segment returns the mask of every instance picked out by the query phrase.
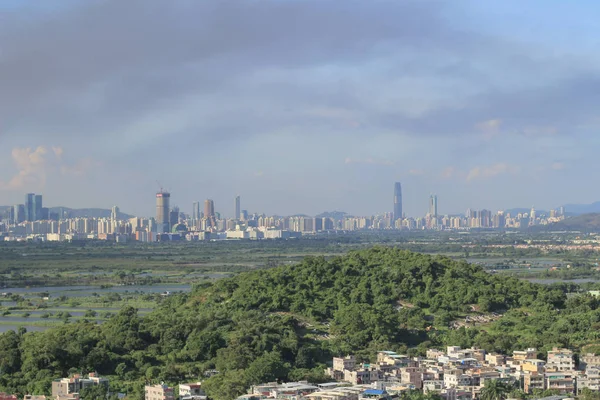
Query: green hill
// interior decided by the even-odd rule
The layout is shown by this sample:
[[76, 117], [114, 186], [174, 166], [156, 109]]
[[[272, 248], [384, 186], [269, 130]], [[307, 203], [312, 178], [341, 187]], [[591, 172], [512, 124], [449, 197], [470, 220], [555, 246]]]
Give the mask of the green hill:
[[[204, 381], [203, 386], [215, 400], [233, 399], [255, 383], [277, 380], [297, 380], [322, 381], [324, 364], [335, 355], [355, 354], [362, 360], [372, 360], [377, 350], [386, 349], [414, 355], [423, 354], [428, 347], [477, 345], [489, 351], [507, 352], [528, 347], [543, 349], [555, 345], [576, 347], [596, 341], [600, 318], [599, 300], [587, 295], [567, 299], [562, 288], [537, 285], [505, 276], [488, 274], [479, 267], [443, 257], [436, 257], [388, 248], [377, 247], [330, 259], [308, 257], [297, 265], [242, 273], [235, 277], [197, 286], [192, 292], [165, 298], [159, 308], [145, 317], [138, 316], [134, 308], [126, 308], [101, 325], [81, 322], [23, 335], [10, 332], [0, 335], [0, 360], [3, 372], [0, 376], [0, 390], [19, 393], [47, 393], [52, 379], [66, 375], [71, 371], [93, 371], [111, 375], [111, 386], [134, 397], [143, 398], [143, 386], [146, 381], [172, 383], [196, 379], [208, 370], [219, 370], [219, 374]], [[485, 325], [450, 329], [449, 325], [471, 313], [490, 313], [504, 314], [503, 318]]]

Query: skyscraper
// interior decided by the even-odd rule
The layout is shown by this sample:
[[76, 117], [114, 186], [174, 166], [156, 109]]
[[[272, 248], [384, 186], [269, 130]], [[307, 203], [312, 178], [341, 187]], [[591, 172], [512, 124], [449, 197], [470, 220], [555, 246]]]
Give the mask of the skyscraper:
[[204, 217], [207, 218], [214, 218], [215, 215], [214, 210], [214, 204], [213, 200], [209, 199], [206, 199], [204, 205]]
[[113, 221], [117, 221], [119, 217], [119, 211], [120, 211], [118, 206], [113, 206], [111, 212], [111, 220]]
[[235, 212], [234, 219], [240, 219], [241, 215], [241, 200], [239, 195], [237, 195], [235, 199]]
[[179, 223], [179, 216], [180, 212], [179, 207], [175, 207], [170, 211], [169, 216], [169, 221], [170, 229], [172, 232], [173, 227]]
[[35, 219], [35, 194], [33, 193], [29, 193], [25, 195], [25, 205], [24, 203], [25, 210], [25, 220], [29, 222], [34, 221]]
[[25, 208], [23, 204], [16, 204], [18, 205], [14, 205], [13, 210], [14, 208], [14, 224], [18, 224], [25, 221], [26, 220], [25, 213]]
[[432, 195], [430, 196], [429, 205], [429, 212], [430, 216], [435, 217], [439, 216], [438, 215], [438, 202], [437, 195]]
[[43, 195], [35, 195], [34, 198], [34, 219], [32, 220], [36, 221], [44, 219], [43, 213], [42, 196]]
[[197, 200], [196, 202], [193, 202], [192, 209], [192, 221], [195, 227], [200, 218], [200, 204]]
[[170, 228], [169, 219], [169, 214], [170, 206], [169, 208], [170, 198], [170, 193], [162, 191], [156, 194], [156, 215], [157, 233], [162, 233], [169, 232]]
[[403, 214], [402, 213], [402, 193], [401, 184], [400, 182], [396, 182], [394, 186], [394, 200], [393, 217], [394, 221], [398, 219], [402, 218]]

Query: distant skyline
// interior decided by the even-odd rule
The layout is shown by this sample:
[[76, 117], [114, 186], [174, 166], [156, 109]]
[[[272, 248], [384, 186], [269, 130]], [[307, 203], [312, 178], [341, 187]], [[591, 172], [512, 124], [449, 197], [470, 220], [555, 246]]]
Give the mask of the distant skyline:
[[23, 204], [23, 193], [43, 193], [45, 206], [110, 208], [115, 205], [128, 214], [154, 216], [159, 181], [172, 193], [171, 204], [191, 214], [193, 202], [213, 198], [216, 211], [233, 214], [235, 195], [242, 195], [242, 208], [252, 212], [283, 215], [340, 210], [359, 216], [392, 211], [391, 182], [402, 182], [404, 214], [425, 215], [431, 192], [438, 195], [439, 214], [465, 213], [466, 208], [495, 210], [516, 207], [554, 208], [566, 203], [591, 203], [600, 199], [600, 187], [590, 183], [590, 174], [600, 169], [597, 110], [600, 105], [600, 57], [596, 51], [600, 27], [595, 20], [600, 4], [590, 0], [567, 3], [555, 0], [484, 2], [473, 0], [454, 2], [427, 0], [388, 1], [314, 0], [243, 2], [212, 0], [181, 2], [150, 0], [63, 1], [51, 0], [39, 2], [0, 1], [0, 205]]

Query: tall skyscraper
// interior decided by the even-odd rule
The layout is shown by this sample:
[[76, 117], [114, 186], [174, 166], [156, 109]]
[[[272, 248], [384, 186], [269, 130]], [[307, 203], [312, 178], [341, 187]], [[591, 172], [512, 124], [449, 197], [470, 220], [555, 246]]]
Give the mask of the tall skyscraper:
[[156, 194], [156, 217], [157, 233], [164, 233], [170, 231], [169, 217], [170, 205], [169, 207], [170, 199], [170, 193], [162, 191]]
[[42, 195], [35, 195], [34, 198], [34, 219], [32, 220], [36, 221], [44, 219], [43, 212]]
[[34, 221], [35, 219], [35, 194], [33, 193], [29, 193], [25, 195], [25, 201], [24, 205], [25, 209], [25, 220], [29, 222]]
[[235, 199], [235, 212], [234, 219], [240, 219], [241, 215], [241, 199], [239, 195], [237, 195]]
[[437, 195], [431, 195], [429, 201], [429, 212], [430, 216], [435, 217], [439, 216], [438, 215], [438, 202]]
[[192, 222], [194, 226], [197, 226], [197, 222], [201, 219], [200, 212], [200, 202], [196, 201], [197, 202], [193, 202], [192, 209]]
[[170, 229], [172, 232], [173, 227], [179, 223], [179, 216], [180, 212], [179, 207], [175, 207], [170, 211], [169, 216], [169, 221]]
[[118, 206], [113, 206], [111, 210], [111, 220], [114, 221], [118, 221], [119, 217], [119, 211], [120, 211]]
[[14, 205], [13, 210], [14, 208], [14, 223], [17, 224], [26, 221], [25, 210], [25, 206], [22, 204], [16, 204], [18, 205]]
[[393, 217], [394, 221], [398, 219], [402, 218], [403, 214], [401, 213], [403, 212], [402, 207], [402, 193], [401, 184], [400, 182], [396, 182], [394, 186], [394, 200]]
[[213, 200], [209, 199], [206, 199], [204, 205], [204, 217], [207, 218], [214, 218], [215, 214], [214, 209], [214, 204]]

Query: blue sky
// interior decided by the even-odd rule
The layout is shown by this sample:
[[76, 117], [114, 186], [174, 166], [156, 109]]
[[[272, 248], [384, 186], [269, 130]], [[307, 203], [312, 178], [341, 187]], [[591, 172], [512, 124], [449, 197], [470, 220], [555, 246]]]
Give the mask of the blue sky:
[[77, 2], [48, 0], [43, 2], [0, 1], [0, 205], [22, 202], [24, 192], [42, 192], [47, 204], [75, 207], [107, 207], [118, 205], [126, 212], [152, 216], [157, 181], [172, 191], [172, 202], [188, 212], [193, 201], [214, 198], [217, 211], [231, 215], [235, 194], [241, 194], [244, 208], [252, 212], [286, 214], [342, 210], [361, 216], [392, 210], [393, 181], [403, 182], [405, 211], [413, 216], [426, 213], [429, 193], [437, 193], [441, 213], [463, 212], [467, 208], [555, 207], [567, 203], [585, 203], [600, 200], [600, 187], [595, 185], [593, 172], [600, 168], [597, 158], [600, 96], [598, 4], [589, 0], [566, 4], [561, 1], [383, 1], [323, 0], [203, 1], [113, 0]]

